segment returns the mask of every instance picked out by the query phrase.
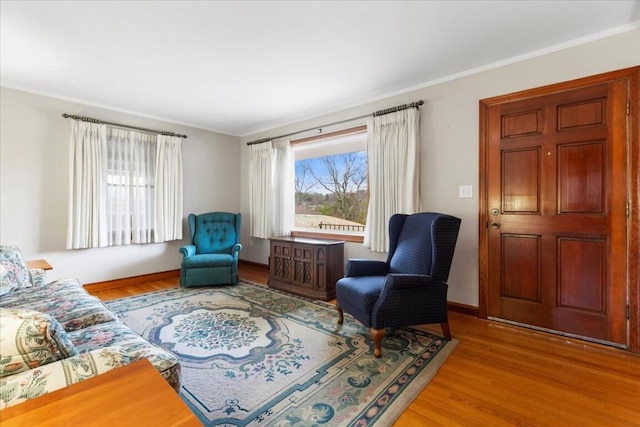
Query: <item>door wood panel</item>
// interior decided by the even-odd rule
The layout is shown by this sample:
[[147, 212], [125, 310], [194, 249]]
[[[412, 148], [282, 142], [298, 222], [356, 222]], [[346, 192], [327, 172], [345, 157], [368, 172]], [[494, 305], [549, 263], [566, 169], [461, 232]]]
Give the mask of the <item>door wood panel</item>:
[[503, 190], [502, 197], [502, 211], [515, 214], [520, 213], [538, 214], [540, 210], [540, 150], [536, 147], [531, 149], [505, 150], [502, 153], [502, 181], [501, 185]]
[[558, 306], [571, 309], [584, 310], [606, 316], [606, 305], [607, 284], [605, 259], [606, 261], [606, 247], [607, 243], [605, 239], [592, 239], [558, 238]]
[[638, 352], [638, 258], [638, 233], [637, 214], [626, 209], [638, 204], [637, 145], [637, 115], [627, 114], [627, 106], [637, 102], [638, 67], [621, 71], [481, 101], [480, 276], [480, 311], [482, 317], [490, 317], [611, 343]]
[[606, 146], [605, 141], [597, 141], [574, 144], [566, 144], [559, 147], [558, 190], [559, 214], [604, 214], [605, 200], [606, 163]]

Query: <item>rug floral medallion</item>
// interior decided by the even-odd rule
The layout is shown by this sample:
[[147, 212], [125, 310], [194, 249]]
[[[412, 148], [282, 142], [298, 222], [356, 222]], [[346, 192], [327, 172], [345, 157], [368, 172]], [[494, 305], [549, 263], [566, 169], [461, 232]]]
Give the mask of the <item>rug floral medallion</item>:
[[171, 289], [108, 302], [109, 307], [118, 314], [119, 319], [141, 335], [158, 345], [180, 356], [183, 376], [181, 396], [206, 426], [347, 426], [390, 425], [421, 391], [457, 344], [423, 330], [407, 328], [388, 331], [383, 341], [382, 358], [374, 358], [367, 328], [346, 314], [343, 326], [337, 324], [337, 312], [332, 304], [309, 300], [246, 282], [231, 286]]

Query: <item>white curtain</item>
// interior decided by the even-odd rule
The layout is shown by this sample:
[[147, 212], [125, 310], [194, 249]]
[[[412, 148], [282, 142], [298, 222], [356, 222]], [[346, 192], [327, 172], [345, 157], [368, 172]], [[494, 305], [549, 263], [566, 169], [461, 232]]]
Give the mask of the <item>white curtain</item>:
[[154, 182], [156, 173], [156, 136], [144, 133], [113, 128], [108, 128], [108, 172], [107, 195], [106, 199], [107, 207], [107, 228], [109, 239], [109, 246], [145, 243], [153, 242], [154, 212]]
[[182, 138], [163, 135], [157, 135], [157, 147], [155, 185], [155, 242], [159, 242], [182, 239], [183, 197], [183, 170], [181, 148]]
[[291, 149], [289, 140], [280, 140], [273, 143], [271, 151], [273, 168], [272, 183], [272, 189], [271, 208], [273, 213], [272, 220], [271, 236], [287, 236], [291, 234], [291, 230], [293, 226], [295, 216], [294, 171], [294, 157]]
[[420, 210], [419, 189], [419, 127], [420, 111], [415, 107], [397, 112], [369, 118], [367, 123], [368, 135], [368, 158], [369, 192], [370, 197], [365, 230], [364, 245], [374, 251], [381, 252], [388, 252], [388, 222], [391, 216], [396, 213], [413, 214]]
[[67, 248], [72, 249], [88, 248], [178, 240], [182, 238], [183, 178], [182, 171], [181, 138], [149, 134], [109, 127], [105, 125], [72, 120], [70, 144], [70, 188]]
[[294, 212], [294, 160], [289, 141], [284, 140], [275, 142], [271, 141], [260, 144], [250, 145], [250, 236], [260, 238], [267, 238], [279, 235], [289, 235], [293, 224]]
[[103, 247], [108, 245], [105, 211], [107, 153], [107, 137], [105, 125], [71, 120], [69, 202], [67, 241], [66, 245], [67, 249], [74, 249]]
[[272, 237], [270, 234], [271, 214], [269, 206], [272, 170], [271, 151], [273, 142], [269, 141], [264, 143], [250, 145], [250, 165], [249, 176], [250, 186], [249, 190], [250, 194], [250, 236], [260, 238], [267, 238]]

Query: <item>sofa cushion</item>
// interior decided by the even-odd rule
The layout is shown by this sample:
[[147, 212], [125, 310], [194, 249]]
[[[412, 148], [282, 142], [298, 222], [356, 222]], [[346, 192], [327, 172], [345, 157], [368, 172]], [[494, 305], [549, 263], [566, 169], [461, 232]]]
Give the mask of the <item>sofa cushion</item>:
[[35, 287], [17, 290], [0, 298], [0, 307], [12, 307], [38, 311], [52, 316], [61, 324], [66, 331], [72, 331], [96, 324], [110, 322], [116, 320], [116, 315], [103, 304], [101, 300], [88, 294], [76, 279], [63, 279], [50, 283], [43, 287]]
[[63, 295], [40, 301], [22, 305], [20, 307], [33, 310], [48, 314], [56, 319], [67, 332], [85, 328], [97, 324], [111, 322], [117, 319], [116, 315], [112, 312], [97, 298], [92, 296], [86, 295], [75, 296]]
[[0, 377], [31, 369], [69, 357], [77, 355], [78, 352], [63, 328], [57, 320], [47, 314], [31, 310], [6, 308], [0, 308]]
[[0, 296], [17, 289], [32, 286], [30, 281], [29, 272], [26, 265], [19, 248], [13, 245], [0, 245]]
[[106, 347], [78, 355], [46, 365], [0, 379], [0, 410], [5, 408], [42, 395], [95, 376], [129, 363], [129, 359], [120, 347]]

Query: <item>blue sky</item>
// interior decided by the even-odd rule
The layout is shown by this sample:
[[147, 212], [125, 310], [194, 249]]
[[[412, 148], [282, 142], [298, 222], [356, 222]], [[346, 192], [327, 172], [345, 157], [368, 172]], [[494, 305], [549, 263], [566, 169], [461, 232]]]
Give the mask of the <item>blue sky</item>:
[[[303, 164], [309, 165], [314, 171], [315, 175], [321, 178], [324, 178], [328, 176], [327, 169], [323, 162], [324, 157], [333, 157], [331, 156], [325, 156], [323, 157], [319, 157], [300, 160], [295, 162], [295, 172], [297, 177], [299, 173], [301, 173]], [[308, 191], [324, 194], [330, 193], [325, 188], [318, 184], [316, 184]], [[309, 186], [309, 185], [316, 180], [308, 173], [305, 178], [305, 188]], [[366, 153], [363, 151], [359, 157], [363, 164], [366, 164]], [[343, 161], [339, 160], [335, 163], [341, 168], [340, 172], [343, 173], [342, 169], [344, 165]], [[339, 154], [333, 156], [339, 158], [348, 155], [352, 153], [346, 153], [344, 154]]]

